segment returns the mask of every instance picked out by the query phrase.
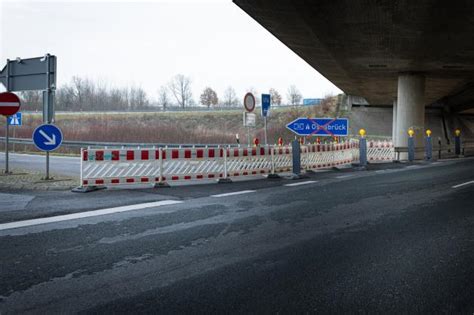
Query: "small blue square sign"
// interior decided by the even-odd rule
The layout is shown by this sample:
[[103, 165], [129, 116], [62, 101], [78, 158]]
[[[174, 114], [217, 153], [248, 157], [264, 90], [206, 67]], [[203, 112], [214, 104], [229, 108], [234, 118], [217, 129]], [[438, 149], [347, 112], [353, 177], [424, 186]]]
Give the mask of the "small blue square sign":
[[17, 113], [10, 116], [8, 116], [8, 125], [15, 126], [21, 126], [22, 124], [22, 114], [21, 112], [17, 112]]

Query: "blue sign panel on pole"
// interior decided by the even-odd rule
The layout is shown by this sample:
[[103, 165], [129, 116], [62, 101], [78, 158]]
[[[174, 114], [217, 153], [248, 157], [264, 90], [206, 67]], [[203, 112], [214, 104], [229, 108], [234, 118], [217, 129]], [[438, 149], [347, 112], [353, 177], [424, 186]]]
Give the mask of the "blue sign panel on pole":
[[39, 150], [46, 151], [52, 151], [56, 149], [61, 145], [63, 138], [62, 133], [60, 129], [54, 125], [50, 124], [44, 124], [37, 127], [33, 133], [33, 141], [35, 145]]
[[320, 105], [323, 100], [324, 99], [318, 98], [313, 98], [311, 99], [303, 99], [303, 105], [307, 106], [312, 105]]
[[271, 103], [271, 98], [270, 94], [262, 94], [261, 100], [262, 104], [262, 115], [263, 117], [267, 117], [268, 113]]
[[17, 113], [12, 115], [8, 117], [8, 125], [17, 126], [21, 126], [22, 124], [22, 116], [21, 112], [17, 112]]
[[298, 135], [303, 136], [348, 136], [349, 122], [347, 118], [298, 118], [286, 126], [287, 128]]

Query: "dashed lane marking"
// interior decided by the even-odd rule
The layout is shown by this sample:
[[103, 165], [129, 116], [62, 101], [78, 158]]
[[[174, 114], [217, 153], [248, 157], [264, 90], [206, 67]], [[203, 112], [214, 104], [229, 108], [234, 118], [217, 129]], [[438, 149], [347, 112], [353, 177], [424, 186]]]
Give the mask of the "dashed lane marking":
[[355, 175], [340, 175], [342, 176], [338, 176], [335, 178], [341, 179], [351, 177]]
[[472, 184], [474, 184], [474, 181], [470, 181], [456, 185], [452, 186], [452, 188], [456, 189], [457, 188]]
[[254, 190], [243, 190], [245, 191], [240, 191], [227, 193], [212, 195], [210, 197], [218, 198], [223, 197], [238, 195], [243, 194], [252, 193], [256, 191]]
[[8, 223], [0, 224], [0, 231], [5, 230], [51, 223], [56, 222], [66, 221], [85, 218], [98, 216], [130, 211], [134, 211], [149, 208], [182, 203], [184, 201], [170, 200], [164, 200], [162, 201], [145, 203], [133, 205], [116, 207], [71, 214], [35, 219], [12, 222]]
[[304, 181], [302, 182], [293, 183], [289, 184], [285, 184], [284, 186], [292, 187], [295, 186], [305, 185], [315, 183], [318, 181]]

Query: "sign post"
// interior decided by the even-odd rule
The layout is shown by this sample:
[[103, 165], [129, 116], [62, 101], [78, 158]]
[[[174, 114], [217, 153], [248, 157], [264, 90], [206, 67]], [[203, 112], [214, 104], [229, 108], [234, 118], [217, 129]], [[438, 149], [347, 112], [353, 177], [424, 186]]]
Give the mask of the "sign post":
[[5, 174], [10, 174], [9, 167], [9, 124], [10, 126], [9, 116], [16, 114], [21, 106], [19, 97], [13, 93], [7, 92], [3, 92], [5, 93], [0, 93], [0, 114], [6, 117], [6, 126], [5, 149]]
[[266, 147], [268, 143], [267, 140], [267, 118], [268, 114], [271, 104], [271, 95], [269, 94], [262, 94], [261, 100], [262, 102], [261, 106], [262, 111], [261, 111], [263, 119], [264, 119], [264, 137], [265, 145]]
[[[43, 90], [43, 123], [50, 124], [54, 118], [54, 91], [56, 87], [56, 56], [46, 54], [45, 56], [32, 58], [11, 60], [7, 59], [7, 63], [5, 67], [0, 70], [0, 82], [5, 86], [7, 91], [18, 91], [39, 90]], [[46, 172], [47, 174], [45, 179], [49, 179], [49, 151], [46, 151]], [[7, 169], [8, 167], [8, 154], [6, 157]], [[8, 141], [8, 132], [5, 140]]]
[[[247, 112], [244, 112], [244, 124], [247, 128], [248, 147], [249, 146], [251, 146], [251, 142], [250, 131], [251, 124], [248, 123], [247, 118], [248, 117], [252, 117], [252, 115], [247, 115], [245, 114], [250, 114], [255, 108], [256, 102], [255, 98], [252, 93], [249, 92], [245, 94], [243, 103], [245, 108]], [[253, 113], [254, 125], [255, 123], [255, 116]]]
[[44, 124], [39, 126], [34, 130], [33, 135], [33, 141], [35, 145], [38, 149], [47, 153], [46, 174], [45, 180], [53, 179], [49, 177], [49, 152], [54, 150], [58, 148], [61, 144], [63, 138], [61, 130], [53, 124]]

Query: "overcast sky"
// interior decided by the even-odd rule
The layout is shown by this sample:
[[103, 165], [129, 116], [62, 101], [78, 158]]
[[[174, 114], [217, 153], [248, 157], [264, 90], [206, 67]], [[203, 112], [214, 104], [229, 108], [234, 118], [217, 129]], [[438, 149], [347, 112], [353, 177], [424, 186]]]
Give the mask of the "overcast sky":
[[233, 86], [240, 98], [251, 86], [260, 93], [266, 92], [273, 86], [284, 96], [289, 85], [295, 84], [306, 98], [321, 97], [327, 94], [337, 94], [341, 91], [327, 80], [229, 0], [187, 1], [183, 0], [165, 1], [45, 1], [0, 0], [0, 68], [4, 65], [6, 58], [41, 56], [48, 52], [58, 57], [58, 85], [69, 82], [72, 76], [79, 76], [106, 82], [110, 85], [119, 87], [133, 85], [143, 87], [152, 98], [156, 98], [159, 87], [167, 84], [174, 75], [180, 73], [192, 78], [193, 97], [197, 101], [204, 87], [209, 86], [222, 95], [227, 86]]

